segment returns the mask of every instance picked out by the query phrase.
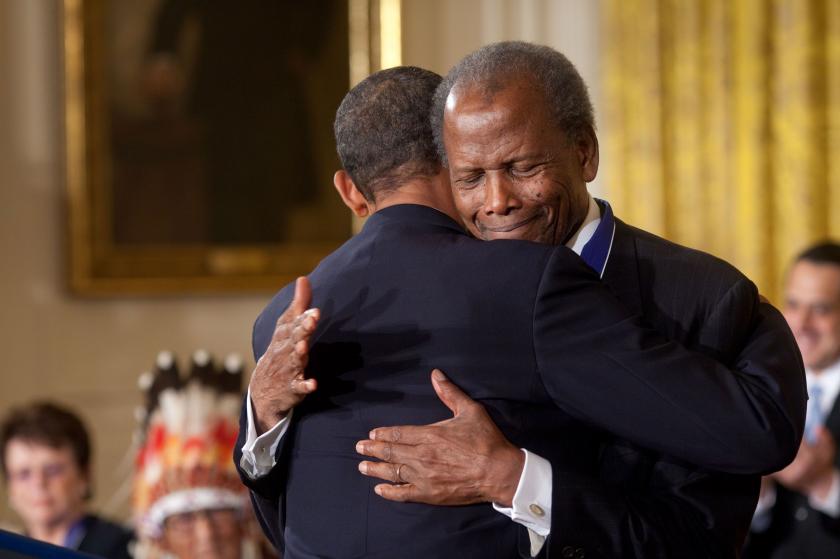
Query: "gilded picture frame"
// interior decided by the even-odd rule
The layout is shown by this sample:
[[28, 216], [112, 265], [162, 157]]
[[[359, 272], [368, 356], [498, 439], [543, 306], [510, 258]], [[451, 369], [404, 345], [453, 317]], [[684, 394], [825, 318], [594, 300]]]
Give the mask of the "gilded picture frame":
[[[400, 64], [400, 0], [323, 0], [320, 9], [303, 13], [300, 6], [318, 6], [317, 2], [257, 2], [257, 6], [285, 7], [288, 11], [254, 18], [252, 13], [232, 14], [229, 9], [249, 3], [224, 3], [224, 14], [203, 9], [221, 2], [186, 0], [64, 0], [65, 169], [70, 289], [85, 296], [131, 296], [153, 294], [207, 294], [271, 291], [307, 272], [359, 228], [332, 190], [332, 174], [338, 167], [331, 131], [332, 117], [345, 91], [373, 71]], [[234, 42], [226, 31], [237, 27], [237, 17], [249, 27]], [[261, 37], [255, 21], [276, 19]], [[215, 101], [207, 93], [220, 92]]]

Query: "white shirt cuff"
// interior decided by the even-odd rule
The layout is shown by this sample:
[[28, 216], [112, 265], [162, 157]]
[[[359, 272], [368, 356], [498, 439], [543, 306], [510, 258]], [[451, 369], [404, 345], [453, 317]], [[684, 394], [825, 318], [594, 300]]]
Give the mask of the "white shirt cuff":
[[247, 425], [247, 434], [245, 443], [242, 448], [242, 458], [239, 465], [251, 479], [257, 479], [268, 474], [276, 463], [275, 454], [278, 447], [289, 426], [292, 410], [282, 419], [269, 430], [257, 437], [256, 425], [253, 417], [252, 404], [249, 387], [247, 395], [246, 407]]
[[550, 531], [551, 524], [552, 468], [550, 462], [540, 456], [522, 449], [525, 455], [525, 464], [512, 501], [512, 507], [503, 507], [493, 502], [493, 508], [528, 529], [531, 546], [531, 557], [536, 556], [541, 550]]
[[834, 469], [832, 476], [832, 483], [828, 492], [824, 498], [819, 498], [813, 496], [809, 497], [809, 503], [812, 508], [823, 513], [833, 518], [840, 518], [840, 471]]

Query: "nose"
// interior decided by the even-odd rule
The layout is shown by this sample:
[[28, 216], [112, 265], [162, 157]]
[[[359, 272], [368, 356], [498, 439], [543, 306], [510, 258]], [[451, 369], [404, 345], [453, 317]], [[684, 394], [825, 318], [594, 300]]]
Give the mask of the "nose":
[[484, 213], [487, 215], [508, 215], [512, 211], [521, 207], [521, 203], [518, 198], [511, 182], [504, 172], [488, 172], [486, 176], [486, 193], [484, 203]]
[[47, 487], [50, 478], [47, 472], [42, 469], [37, 469], [37, 467], [33, 473], [32, 481], [36, 488], [42, 489]]
[[214, 536], [214, 528], [211, 520], [207, 514], [197, 514], [193, 526], [193, 533], [196, 538], [200, 540], [205, 540]]

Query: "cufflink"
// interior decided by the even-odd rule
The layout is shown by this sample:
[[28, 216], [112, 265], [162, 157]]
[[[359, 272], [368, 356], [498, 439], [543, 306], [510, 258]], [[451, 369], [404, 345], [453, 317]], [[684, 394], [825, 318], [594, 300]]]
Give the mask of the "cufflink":
[[539, 517], [543, 517], [545, 516], [545, 512], [542, 507], [534, 503], [533, 503], [528, 506], [529, 510], [534, 516]]

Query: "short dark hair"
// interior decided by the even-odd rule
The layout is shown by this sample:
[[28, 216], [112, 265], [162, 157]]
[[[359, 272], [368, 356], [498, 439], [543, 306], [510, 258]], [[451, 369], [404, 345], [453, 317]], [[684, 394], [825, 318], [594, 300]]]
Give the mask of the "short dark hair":
[[376, 72], [350, 90], [337, 110], [334, 127], [338, 155], [342, 165], [366, 199], [374, 202], [376, 195], [396, 190], [406, 178], [416, 176], [430, 176], [438, 173], [441, 167], [433, 141], [429, 117], [434, 92], [442, 78], [436, 73], [416, 67], [402, 66]]
[[446, 165], [447, 161], [443, 143], [443, 123], [446, 101], [452, 89], [456, 87], [462, 90], [477, 88], [489, 99], [514, 81], [531, 80], [542, 92], [556, 125], [572, 139], [579, 139], [595, 130], [594, 112], [586, 85], [576, 68], [563, 54], [549, 47], [518, 41], [507, 41], [490, 44], [479, 49], [467, 56], [451, 69], [436, 90], [431, 116], [434, 138], [440, 159]]
[[80, 470], [86, 474], [89, 472], [91, 453], [90, 438], [83, 422], [76, 414], [64, 407], [50, 402], [40, 401], [12, 410], [0, 425], [0, 463], [4, 477], [8, 478], [5, 450], [12, 439], [17, 439], [40, 444], [54, 448], [69, 447]]
[[840, 245], [832, 241], [824, 241], [811, 246], [806, 249], [796, 257], [795, 262], [805, 261], [820, 264], [828, 264], [840, 267]]

